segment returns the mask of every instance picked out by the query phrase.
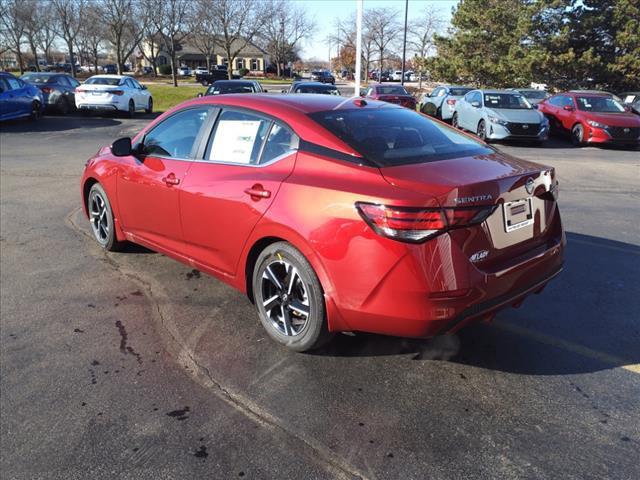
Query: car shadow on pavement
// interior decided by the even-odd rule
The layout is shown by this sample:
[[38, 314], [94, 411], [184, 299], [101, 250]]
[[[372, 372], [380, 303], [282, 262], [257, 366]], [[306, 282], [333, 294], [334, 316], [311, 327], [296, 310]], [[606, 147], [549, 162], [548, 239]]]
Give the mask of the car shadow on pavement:
[[592, 372], [618, 367], [636, 370], [640, 361], [640, 325], [638, 321], [640, 309], [640, 284], [637, 280], [640, 269], [640, 246], [575, 233], [567, 233], [568, 243], [565, 260], [565, 270], [539, 295], [530, 295], [519, 309], [508, 308], [499, 313], [494, 323], [475, 323], [454, 334], [425, 339], [406, 339], [359, 333], [354, 336], [337, 335], [333, 342], [313, 354], [327, 356], [358, 357], [405, 354], [415, 361], [442, 360], [492, 370], [531, 375], [554, 375]]
[[86, 117], [79, 114], [73, 114], [64, 116], [59, 115], [51, 116], [46, 116], [35, 122], [27, 120], [16, 120], [4, 122], [0, 125], [0, 130], [3, 133], [30, 133], [59, 132], [77, 129], [112, 127], [122, 124], [122, 121], [114, 118]]

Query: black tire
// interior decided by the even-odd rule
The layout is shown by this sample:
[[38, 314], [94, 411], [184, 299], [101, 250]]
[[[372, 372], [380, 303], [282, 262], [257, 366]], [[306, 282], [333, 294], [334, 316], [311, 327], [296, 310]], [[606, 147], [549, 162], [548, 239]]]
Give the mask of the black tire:
[[435, 113], [435, 117], [438, 119], [442, 120], [442, 112], [441, 107], [438, 107]]
[[133, 118], [135, 115], [135, 104], [133, 100], [130, 100], [128, 105], [128, 109], [127, 114], [128, 118]]
[[39, 101], [33, 101], [32, 103], [32, 107], [31, 112], [29, 116], [29, 120], [32, 121], [38, 121], [42, 116], [42, 112], [41, 105]]
[[60, 114], [65, 115], [69, 114], [69, 113], [71, 109], [68, 101], [66, 98], [62, 97], [57, 103], [57, 109]]
[[457, 129], [460, 129], [458, 122], [458, 116], [457, 112], [454, 112], [451, 122], [452, 126]]
[[584, 127], [579, 123], [574, 125], [571, 131], [571, 141], [574, 146], [579, 147], [583, 145], [584, 139]]
[[80, 110], [80, 114], [84, 117], [88, 117], [91, 113], [90, 109], [86, 108], [81, 108]]
[[278, 242], [270, 245], [262, 251], [256, 262], [252, 276], [253, 293], [259, 320], [271, 338], [294, 351], [302, 352], [318, 348], [331, 339], [332, 335], [328, 332], [323, 291], [316, 274], [306, 258], [300, 252], [287, 242]]
[[145, 108], [145, 113], [150, 114], [153, 112], [153, 100], [150, 96], [147, 108]]
[[86, 199], [86, 204], [92, 231], [95, 239], [99, 245], [108, 251], [118, 251], [122, 249], [125, 243], [117, 240], [115, 233], [114, 218], [112, 209], [108, 198], [105, 191], [99, 183], [95, 183], [91, 188]]
[[484, 120], [480, 120], [480, 121], [477, 128], [477, 135], [481, 140], [486, 141], [487, 136], [486, 135], [486, 124]]

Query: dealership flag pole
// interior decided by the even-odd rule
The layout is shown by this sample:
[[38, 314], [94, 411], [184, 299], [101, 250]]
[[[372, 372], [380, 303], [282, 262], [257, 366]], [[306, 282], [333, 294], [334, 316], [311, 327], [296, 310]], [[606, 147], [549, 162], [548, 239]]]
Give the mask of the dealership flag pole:
[[362, 40], [361, 38], [362, 34], [362, 22], [363, 0], [356, 0], [357, 11], [356, 16], [356, 27], [357, 31], [356, 36], [356, 43], [355, 86], [355, 96], [360, 96], [361, 69], [361, 62]]

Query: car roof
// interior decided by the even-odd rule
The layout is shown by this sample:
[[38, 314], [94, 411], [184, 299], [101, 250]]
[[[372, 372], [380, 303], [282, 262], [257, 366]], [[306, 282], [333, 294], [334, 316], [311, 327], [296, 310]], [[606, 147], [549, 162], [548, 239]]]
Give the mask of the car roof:
[[[252, 95], [240, 94], [212, 95], [199, 97], [183, 102], [178, 108], [186, 108], [204, 105], [211, 105], [244, 108], [280, 119], [291, 126], [302, 139], [313, 143], [317, 143], [357, 157], [361, 155], [336, 137], [330, 136], [313, 120], [308, 115], [315, 112], [335, 110], [378, 109], [403, 109], [404, 107], [380, 101], [370, 100], [363, 101], [360, 97], [352, 97], [348, 98], [329, 95], [305, 94], [290, 95], [284, 94], [257, 93]], [[155, 124], [173, 113], [175, 109], [169, 109], [147, 128], [152, 128]], [[358, 107], [356, 102], [362, 105]]]
[[94, 75], [88, 78], [87, 80], [93, 78], [109, 78], [116, 79], [131, 78], [131, 77], [126, 75], [108, 74], [100, 74], [98, 75]]
[[484, 94], [513, 94], [515, 90], [497, 89], [477, 89], [480, 91]]
[[212, 85], [231, 84], [251, 84], [255, 82], [252, 80], [246, 80], [234, 79], [230, 80], [226, 79], [228, 80], [217, 80], [212, 83]]
[[294, 86], [305, 85], [305, 86], [309, 85], [310, 86], [317, 86], [329, 88], [338, 88], [333, 85], [320, 82], [310, 81], [296, 81], [291, 84]]
[[9, 77], [18, 78], [16, 77], [12, 74], [8, 72], [0, 72], [0, 76]]
[[611, 97], [613, 94], [606, 92], [602, 91], [584, 90], [570, 90], [570, 91], [562, 93], [562, 94], [567, 95], [578, 95], [599, 97]]

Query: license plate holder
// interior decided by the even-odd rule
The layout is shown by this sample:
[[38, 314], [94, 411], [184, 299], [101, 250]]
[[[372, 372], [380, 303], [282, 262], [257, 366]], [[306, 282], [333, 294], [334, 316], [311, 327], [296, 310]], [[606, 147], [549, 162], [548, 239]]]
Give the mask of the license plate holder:
[[529, 198], [503, 203], [503, 214], [505, 231], [508, 233], [528, 226], [534, 223], [531, 198]]

